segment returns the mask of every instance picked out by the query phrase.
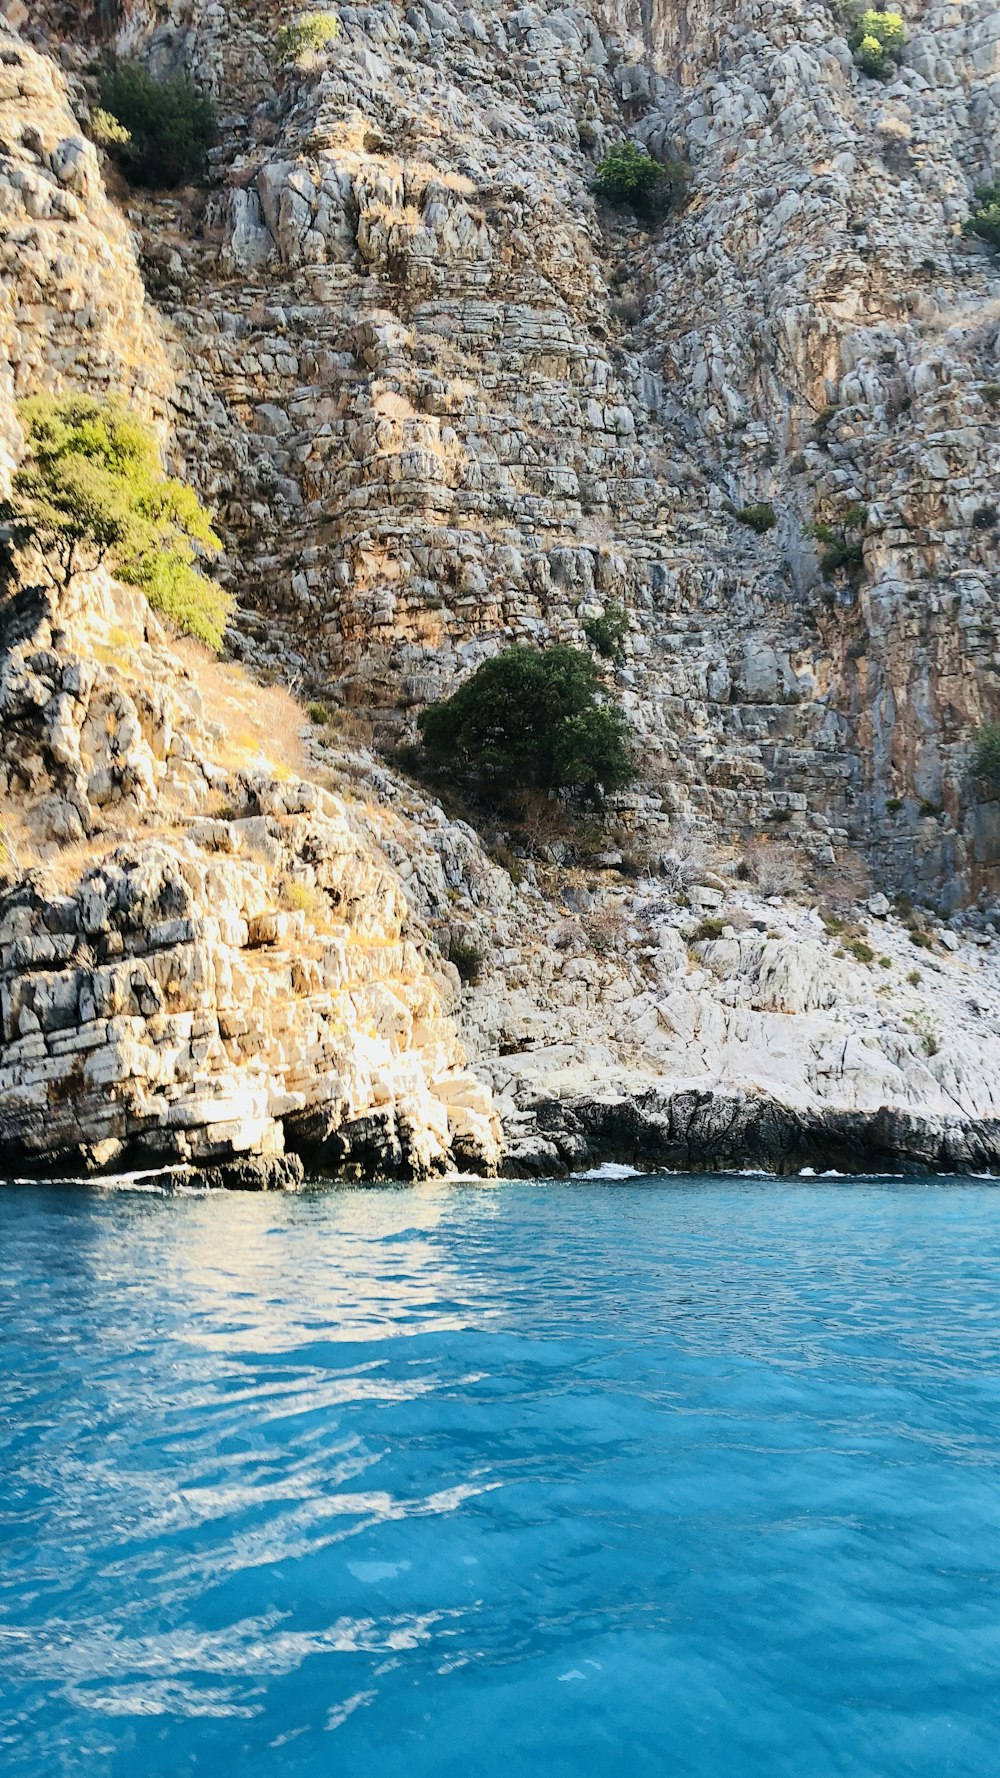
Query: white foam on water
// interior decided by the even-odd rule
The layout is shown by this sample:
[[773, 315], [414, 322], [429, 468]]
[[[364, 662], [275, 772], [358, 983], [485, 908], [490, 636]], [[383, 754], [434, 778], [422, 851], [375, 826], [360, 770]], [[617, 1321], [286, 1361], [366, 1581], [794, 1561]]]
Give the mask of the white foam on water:
[[572, 1178], [576, 1180], [620, 1180], [645, 1176], [639, 1169], [624, 1163], [607, 1162], [595, 1168], [573, 1173]]

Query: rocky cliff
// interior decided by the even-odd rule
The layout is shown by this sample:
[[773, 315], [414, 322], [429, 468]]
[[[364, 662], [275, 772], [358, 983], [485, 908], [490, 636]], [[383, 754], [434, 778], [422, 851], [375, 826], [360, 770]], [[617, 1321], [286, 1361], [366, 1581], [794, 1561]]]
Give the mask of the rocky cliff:
[[[1000, 1092], [992, 913], [999, 830], [968, 767], [972, 733], [997, 707], [1000, 264], [961, 230], [975, 180], [996, 171], [1000, 30], [986, 0], [923, 8], [897, 76], [883, 85], [854, 67], [841, 17], [822, 4], [734, 4], [723, 19], [696, 4], [346, 7], [332, 52], [274, 73], [275, 5], [97, 5], [88, 19], [7, 1], [0, 56], [5, 376], [0, 411], [8, 469], [21, 450], [13, 398], [42, 389], [118, 390], [160, 429], [168, 457], [215, 507], [240, 616], [229, 641], [249, 684], [278, 679], [341, 713], [323, 742], [294, 733], [291, 767], [259, 731], [233, 750], [249, 697], [182, 655], [133, 595], [98, 575], [63, 593], [14, 586], [4, 614], [2, 773], [11, 853], [3, 911], [2, 1125], [8, 1164], [101, 1164], [299, 1152], [328, 1166], [394, 1171], [498, 1163], [493, 1088], [512, 1165], [564, 1167], [608, 1154], [673, 1162], [990, 1164]], [[642, 757], [642, 782], [616, 811], [620, 837], [581, 872], [547, 839], [509, 872], [388, 761], [420, 706], [508, 639], [573, 641], [611, 602], [625, 607], [629, 632], [614, 676]], [[186, 67], [216, 99], [222, 127], [206, 187], [152, 196], [127, 189], [86, 139], [97, 43], [114, 41], [164, 75]], [[594, 162], [624, 133], [690, 169], [684, 210], [653, 230], [594, 203]], [[862, 575], [823, 577], [811, 526], [864, 506]], [[463, 991], [442, 956], [459, 931], [483, 952], [482, 982]], [[881, 891], [911, 895], [934, 914], [895, 920]], [[736, 515], [760, 502], [776, 520], [760, 537]], [[638, 882], [621, 875], [621, 834], [645, 866]]]

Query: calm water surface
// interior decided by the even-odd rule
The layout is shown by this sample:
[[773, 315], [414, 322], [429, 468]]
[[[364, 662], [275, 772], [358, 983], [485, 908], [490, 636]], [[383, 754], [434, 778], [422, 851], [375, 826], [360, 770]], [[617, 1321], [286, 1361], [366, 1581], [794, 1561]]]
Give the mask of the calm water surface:
[[10, 1187], [0, 1193], [0, 1771], [18, 1778], [530, 1778], [987, 1778], [1000, 1764], [1000, 1192], [990, 1185], [728, 1179], [330, 1191], [294, 1198], [186, 1197]]

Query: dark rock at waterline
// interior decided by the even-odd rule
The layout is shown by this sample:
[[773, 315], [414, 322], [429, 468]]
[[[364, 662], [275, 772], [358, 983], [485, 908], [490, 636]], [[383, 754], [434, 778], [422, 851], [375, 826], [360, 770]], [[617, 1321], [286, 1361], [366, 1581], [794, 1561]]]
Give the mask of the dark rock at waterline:
[[304, 1177], [303, 1163], [298, 1155], [280, 1156], [246, 1156], [214, 1165], [193, 1169], [184, 1176], [184, 1184], [211, 1190], [267, 1192], [294, 1189], [301, 1185]]
[[531, 1109], [532, 1129], [513, 1142], [502, 1169], [508, 1176], [537, 1177], [560, 1175], [607, 1162], [688, 1172], [748, 1169], [788, 1176], [808, 1167], [851, 1174], [890, 1172], [914, 1175], [928, 1172], [973, 1173], [1000, 1169], [1000, 1120], [937, 1119], [885, 1108], [872, 1112], [796, 1109], [762, 1097], [745, 1098], [692, 1090], [673, 1094], [650, 1093], [621, 1099], [539, 1100]]

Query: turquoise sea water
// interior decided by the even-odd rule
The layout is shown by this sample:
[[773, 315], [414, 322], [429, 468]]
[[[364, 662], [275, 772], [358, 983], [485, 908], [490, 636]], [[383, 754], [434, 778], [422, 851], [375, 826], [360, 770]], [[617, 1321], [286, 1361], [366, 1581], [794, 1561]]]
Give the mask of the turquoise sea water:
[[1000, 1190], [984, 1184], [670, 1179], [326, 1191], [294, 1198], [160, 1196], [14, 1186], [0, 1192], [0, 1770], [10, 1778], [542, 1778], [986, 1778], [1000, 1763]]

